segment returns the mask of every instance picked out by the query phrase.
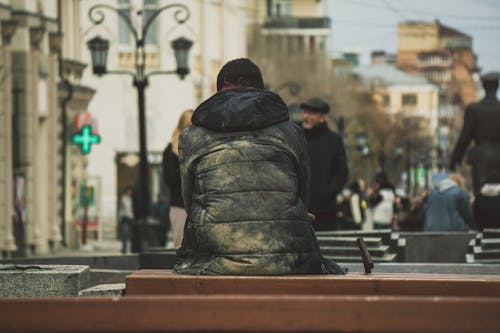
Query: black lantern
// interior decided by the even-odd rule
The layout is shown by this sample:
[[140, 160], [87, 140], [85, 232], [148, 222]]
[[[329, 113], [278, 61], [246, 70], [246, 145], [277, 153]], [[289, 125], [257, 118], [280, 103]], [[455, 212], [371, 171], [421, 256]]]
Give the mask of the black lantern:
[[100, 76], [106, 73], [106, 69], [107, 59], [109, 47], [109, 41], [99, 36], [87, 41], [87, 45], [91, 53], [93, 68], [93, 74]]
[[182, 80], [189, 72], [188, 63], [188, 53], [193, 44], [192, 41], [183, 37], [179, 37], [171, 42], [171, 45], [174, 50], [177, 66], [176, 72]]

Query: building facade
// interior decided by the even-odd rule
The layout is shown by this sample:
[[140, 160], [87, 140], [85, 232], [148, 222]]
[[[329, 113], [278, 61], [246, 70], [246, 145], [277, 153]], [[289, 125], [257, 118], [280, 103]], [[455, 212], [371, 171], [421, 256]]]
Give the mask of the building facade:
[[438, 141], [439, 153], [444, 160], [448, 159], [452, 144], [457, 138], [462, 121], [462, 111], [465, 105], [476, 101], [478, 97], [478, 91], [479, 69], [476, 62], [476, 57], [473, 51], [473, 39], [468, 35], [451, 27], [446, 26], [437, 20], [433, 22], [404, 22], [399, 25], [399, 40], [397, 56], [397, 67], [410, 74], [425, 78], [438, 85], [440, 89], [438, 117]]
[[440, 86], [442, 93], [452, 97], [454, 103], [458, 103], [463, 106], [477, 100], [477, 96], [475, 75], [479, 70], [476, 64], [476, 58], [472, 48], [472, 37], [436, 21], [434, 22], [404, 22], [399, 25], [399, 40], [397, 58], [397, 67], [405, 72], [426, 78]]
[[[68, 127], [70, 122], [63, 124], [61, 102], [67, 93], [61, 84], [63, 80], [76, 84], [78, 68], [84, 67], [74, 56], [73, 48], [79, 35], [72, 24], [79, 15], [79, 0], [65, 1], [27, 1], [0, 1], [2, 40], [0, 58], [2, 78], [0, 85], [2, 93], [1, 113], [0, 184], [1, 230], [0, 248], [5, 255], [26, 255], [57, 250], [62, 240], [68, 246], [75, 246], [74, 209], [75, 191], [72, 185], [74, 177], [85, 177], [85, 159], [79, 154], [72, 154], [72, 146], [63, 144], [63, 129]], [[78, 89], [74, 89], [74, 96], [79, 96]], [[71, 116], [71, 106], [68, 106], [67, 113]], [[60, 15], [61, 11], [65, 11], [65, 15]], [[65, 30], [61, 24], [66, 24]], [[91, 92], [86, 98], [91, 98]]]
[[329, 53], [331, 34], [330, 30], [331, 22], [330, 18], [326, 14], [327, 6], [326, 1], [306, 0], [299, 1], [283, 0], [258, 0], [256, 1], [249, 1], [250, 11], [249, 16], [252, 17], [252, 26], [249, 27], [249, 40], [250, 46], [262, 48], [271, 53]]
[[385, 111], [393, 115], [398, 115], [406, 117], [417, 117], [426, 119], [427, 123], [427, 136], [434, 136], [437, 131], [437, 122], [439, 103], [439, 87], [425, 79], [413, 76], [399, 70], [392, 65], [384, 64], [371, 64], [373, 65], [360, 66], [353, 69], [353, 72], [359, 75], [365, 83], [370, 86], [374, 94], [374, 98]]

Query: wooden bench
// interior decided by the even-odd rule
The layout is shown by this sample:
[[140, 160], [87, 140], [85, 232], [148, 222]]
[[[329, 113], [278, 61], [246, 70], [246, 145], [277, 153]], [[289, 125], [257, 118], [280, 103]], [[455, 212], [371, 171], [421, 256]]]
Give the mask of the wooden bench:
[[0, 332], [169, 332], [173, 331], [290, 332], [420, 332], [498, 332], [500, 327], [500, 276], [409, 274], [349, 274], [345, 276], [297, 276], [275, 277], [198, 276], [176, 275], [170, 271], [144, 270], [133, 273], [126, 278], [126, 297], [0, 298]]
[[149, 296], [61, 298], [0, 299], [0, 332], [16, 333], [49, 332], [147, 332], [197, 331], [266, 332], [401, 332], [498, 332], [500, 325], [500, 298], [472, 297], [394, 296], [333, 296], [311, 295], [172, 295], [168, 296]]
[[421, 296], [425, 295], [442, 296], [471, 296], [500, 297], [500, 276], [476, 275], [404, 274], [373, 274], [351, 273], [345, 276], [334, 276], [330, 275], [316, 276], [254, 277], [220, 276], [202, 276], [178, 275], [166, 270], [141, 270], [126, 277], [126, 295], [167, 295], [182, 294], [186, 295], [207, 294], [279, 294], [290, 295], [294, 294], [323, 295], [412, 295]]

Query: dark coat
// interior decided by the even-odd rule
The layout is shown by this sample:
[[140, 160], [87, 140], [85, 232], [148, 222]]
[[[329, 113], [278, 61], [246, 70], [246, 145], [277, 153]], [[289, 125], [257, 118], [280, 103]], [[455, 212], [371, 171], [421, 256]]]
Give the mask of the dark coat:
[[170, 192], [170, 205], [178, 207], [184, 207], [181, 188], [181, 184], [180, 169], [179, 159], [177, 155], [173, 153], [173, 147], [170, 142], [163, 152], [163, 163], [162, 161], [164, 180], [169, 188]]
[[479, 194], [475, 198], [473, 208], [474, 213], [475, 221], [481, 231], [485, 228], [500, 228], [500, 183], [495, 184], [484, 184], [487, 186], [496, 186], [496, 190], [490, 191], [492, 193], [487, 193], [484, 186]]
[[321, 271], [321, 259], [315, 235], [307, 215], [306, 204], [309, 173], [305, 139], [301, 128], [289, 121], [287, 107], [278, 95], [266, 90], [237, 88], [219, 92], [201, 104], [194, 112], [191, 126], [182, 133], [179, 146], [180, 154], [183, 197], [188, 214], [183, 243], [179, 251], [174, 270], [179, 273], [193, 274], [258, 275], [314, 274]]
[[485, 98], [479, 102], [471, 104], [466, 108], [463, 126], [460, 136], [453, 151], [450, 166], [452, 170], [461, 162], [470, 143], [473, 140], [475, 144], [474, 148], [469, 152], [468, 161], [474, 167], [473, 176], [474, 193], [478, 194], [479, 188], [484, 178], [491, 170], [500, 169], [500, 103], [494, 96]]
[[311, 173], [311, 181], [309, 203], [309, 211], [315, 214], [329, 212], [333, 212], [336, 207], [336, 198], [346, 183], [348, 178], [348, 170], [345, 150], [342, 138], [337, 133], [330, 131], [325, 122], [324, 124], [309, 130], [305, 130], [307, 141], [307, 147], [310, 159]]

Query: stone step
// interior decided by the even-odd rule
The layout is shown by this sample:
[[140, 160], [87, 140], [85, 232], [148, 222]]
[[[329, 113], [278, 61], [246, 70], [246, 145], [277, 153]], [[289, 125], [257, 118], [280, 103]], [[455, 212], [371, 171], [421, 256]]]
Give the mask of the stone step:
[[466, 254], [466, 263], [471, 264], [485, 264], [489, 265], [494, 264], [500, 264], [500, 258], [496, 258], [486, 259], [476, 258], [474, 254]]
[[484, 229], [482, 233], [483, 234], [482, 238], [484, 239], [495, 238], [500, 238], [500, 229], [490, 229], [486, 228], [488, 229]]
[[500, 261], [500, 250], [486, 250], [480, 247], [474, 247], [474, 256], [476, 260], [481, 259], [495, 259], [499, 261]]
[[[333, 256], [325, 255], [325, 257], [334, 261], [338, 263], [358, 263], [362, 262], [361, 256], [360, 255], [356, 256]], [[391, 262], [395, 262], [398, 256], [394, 253], [389, 253], [381, 257], [372, 257], [372, 260], [376, 263]]]
[[143, 252], [139, 254], [139, 267], [142, 269], [172, 269], [175, 263], [176, 257], [176, 250], [165, 249], [164, 251], [159, 251]]
[[125, 283], [113, 283], [111, 284], [104, 284], [96, 285], [92, 287], [84, 289], [79, 291], [78, 296], [124, 296], [126, 287]]
[[0, 265], [0, 298], [5, 297], [29, 297], [52, 296], [76, 296], [80, 290], [84, 289], [89, 287], [90, 270], [88, 266], [80, 265], [44, 265], [34, 264], [30, 265], [10, 264], [5, 265]]
[[375, 237], [381, 238], [384, 244], [388, 244], [391, 239], [391, 233], [398, 237], [398, 233], [391, 232], [391, 229], [379, 229], [381, 230], [361, 231], [319, 231], [315, 234], [319, 237], [323, 236], [332, 237], [352, 237], [356, 238], [358, 237], [362, 237], [366, 238]]
[[[320, 247], [327, 246], [350, 246], [358, 248], [357, 239], [356, 237], [336, 237], [319, 236], [317, 239]], [[377, 247], [382, 245], [381, 238], [373, 237], [368, 237], [363, 239], [367, 247]]]
[[[357, 256], [361, 259], [361, 253], [359, 248], [353, 247], [320, 247], [321, 254], [332, 256]], [[378, 247], [372, 248], [368, 248], [369, 253], [372, 258], [377, 257], [382, 257], [389, 253], [389, 247], [384, 245]]]
[[481, 247], [484, 249], [500, 249], [500, 238], [492, 238], [490, 239], [484, 239], [481, 244]]

